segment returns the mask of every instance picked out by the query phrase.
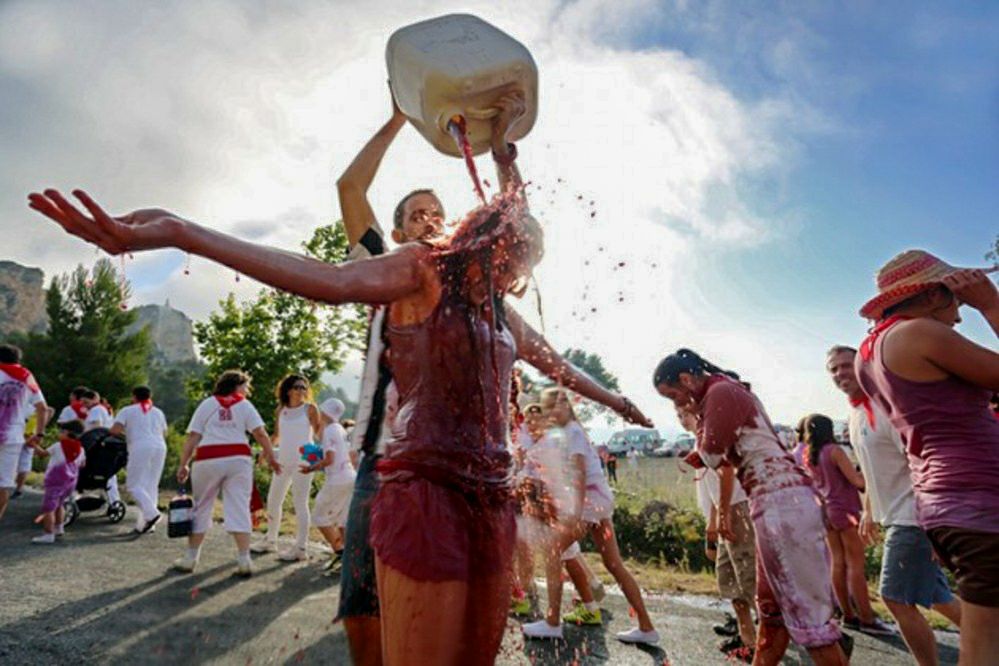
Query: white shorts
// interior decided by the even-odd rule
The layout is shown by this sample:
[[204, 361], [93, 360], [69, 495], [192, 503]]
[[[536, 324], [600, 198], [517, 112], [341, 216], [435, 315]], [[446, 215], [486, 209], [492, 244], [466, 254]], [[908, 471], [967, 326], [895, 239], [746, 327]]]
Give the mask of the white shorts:
[[342, 484], [324, 484], [316, 496], [312, 510], [312, 525], [316, 527], [345, 527], [349, 508], [354, 488], [354, 483], [344, 483]]
[[598, 524], [603, 520], [612, 518], [614, 506], [614, 501], [609, 487], [605, 484], [599, 484], [587, 485], [583, 509], [581, 515], [583, 522], [590, 524]]
[[231, 533], [251, 532], [252, 528], [250, 505], [253, 483], [253, 464], [250, 456], [232, 456], [228, 457], [196, 461], [192, 465], [191, 479], [194, 508], [193, 532], [197, 534], [206, 533], [211, 525], [215, 501], [221, 490], [223, 503], [224, 529]]
[[0, 489], [11, 489], [15, 487], [21, 452], [24, 445], [23, 443], [4, 443], [0, 445]]
[[20, 454], [18, 466], [18, 474], [25, 474], [32, 471], [32, 463], [35, 451], [35, 448], [24, 445]]

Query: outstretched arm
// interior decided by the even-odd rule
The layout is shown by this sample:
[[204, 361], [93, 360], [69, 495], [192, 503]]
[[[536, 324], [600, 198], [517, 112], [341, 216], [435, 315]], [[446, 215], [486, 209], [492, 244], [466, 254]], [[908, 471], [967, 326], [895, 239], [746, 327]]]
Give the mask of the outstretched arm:
[[337, 188], [345, 230], [350, 246], [356, 245], [367, 231], [375, 225], [376, 217], [368, 200], [367, 195], [381, 161], [389, 146], [405, 123], [406, 118], [395, 104], [393, 99], [393, 114], [389, 121], [369, 140], [337, 181]]
[[648, 427], [652, 427], [652, 422], [627, 398], [606, 389], [586, 374], [567, 361], [553, 349], [548, 341], [523, 320], [509, 305], [506, 311], [511, 330], [517, 342], [518, 356], [558, 384], [587, 398], [611, 408], [628, 421]]
[[390, 254], [366, 260], [333, 265], [302, 255], [244, 241], [185, 220], [164, 210], [154, 209], [139, 210], [121, 217], [111, 217], [84, 192], [78, 190], [73, 193], [89, 212], [91, 217], [86, 216], [56, 190], [46, 190], [45, 194], [34, 193], [29, 196], [30, 206], [56, 222], [69, 232], [97, 245], [113, 255], [144, 250], [173, 247], [210, 259], [273, 287], [311, 300], [333, 304], [352, 302], [377, 304], [388, 303], [415, 292], [422, 287], [429, 255], [428, 248], [411, 243]]

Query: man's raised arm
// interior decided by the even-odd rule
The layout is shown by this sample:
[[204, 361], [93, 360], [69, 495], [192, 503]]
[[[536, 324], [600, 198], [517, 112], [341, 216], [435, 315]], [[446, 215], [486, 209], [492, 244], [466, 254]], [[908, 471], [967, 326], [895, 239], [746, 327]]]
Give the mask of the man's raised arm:
[[350, 247], [358, 244], [367, 231], [376, 225], [376, 217], [366, 196], [383, 157], [389, 146], [406, 121], [406, 117], [393, 102], [393, 114], [389, 121], [369, 140], [337, 181], [337, 188], [343, 222]]

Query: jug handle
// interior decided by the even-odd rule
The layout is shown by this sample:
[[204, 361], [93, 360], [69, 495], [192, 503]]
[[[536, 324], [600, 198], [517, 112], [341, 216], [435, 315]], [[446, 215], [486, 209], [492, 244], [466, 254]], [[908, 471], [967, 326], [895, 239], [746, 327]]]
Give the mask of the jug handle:
[[489, 120], [497, 116], [500, 110], [492, 106], [484, 109], [467, 109], [464, 114], [467, 118], [477, 120]]

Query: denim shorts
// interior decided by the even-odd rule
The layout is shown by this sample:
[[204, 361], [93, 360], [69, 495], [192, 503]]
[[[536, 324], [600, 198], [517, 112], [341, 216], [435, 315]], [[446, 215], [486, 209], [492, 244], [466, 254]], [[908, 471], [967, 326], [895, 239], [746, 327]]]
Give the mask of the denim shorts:
[[379, 617], [379, 607], [376, 582], [374, 553], [369, 540], [371, 507], [379, 486], [378, 472], [374, 468], [380, 456], [365, 453], [359, 464], [345, 528], [344, 549], [342, 562], [340, 598], [337, 619], [348, 617]]
[[935, 604], [943, 604], [952, 601], [954, 597], [950, 590], [945, 574], [933, 558], [933, 547], [924, 530], [916, 526], [904, 525], [888, 526], [883, 553], [881, 574], [880, 593], [883, 598], [897, 603], [922, 606], [928, 608]]

